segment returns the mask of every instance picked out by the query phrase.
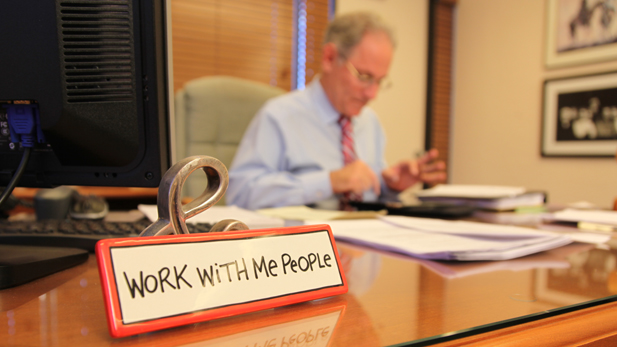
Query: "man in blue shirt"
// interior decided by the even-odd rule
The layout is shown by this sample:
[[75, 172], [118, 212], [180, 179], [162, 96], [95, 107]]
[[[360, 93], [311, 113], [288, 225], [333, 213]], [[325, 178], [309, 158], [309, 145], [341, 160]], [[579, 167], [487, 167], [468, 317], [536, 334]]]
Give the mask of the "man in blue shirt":
[[[446, 181], [445, 164], [435, 160], [439, 154], [433, 149], [417, 160], [405, 160], [388, 168], [384, 160], [385, 137], [375, 112], [365, 105], [376, 96], [381, 85], [385, 84], [394, 48], [394, 42], [390, 29], [376, 16], [366, 13], [353, 13], [336, 18], [327, 29], [322, 52], [321, 73], [303, 90], [298, 90], [267, 101], [248, 127], [230, 169], [230, 181], [226, 202], [248, 209], [313, 204], [327, 208], [336, 208], [342, 194], [353, 193], [361, 196], [363, 201], [373, 201], [379, 198], [390, 197], [419, 182], [432, 183]], [[341, 148], [342, 132], [338, 122], [341, 115], [351, 120], [357, 160], [345, 165]]]

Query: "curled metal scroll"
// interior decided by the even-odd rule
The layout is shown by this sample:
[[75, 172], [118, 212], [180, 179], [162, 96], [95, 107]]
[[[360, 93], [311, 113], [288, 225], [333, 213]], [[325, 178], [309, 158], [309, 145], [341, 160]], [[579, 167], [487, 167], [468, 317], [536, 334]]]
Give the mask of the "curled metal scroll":
[[[164, 175], [159, 186], [157, 199], [158, 215], [159, 219], [141, 232], [140, 236], [156, 236], [174, 234], [189, 234], [186, 224], [186, 220], [206, 210], [217, 203], [227, 190], [229, 178], [227, 169], [218, 159], [207, 156], [193, 156], [184, 159], [173, 165]], [[207, 185], [201, 195], [189, 203], [183, 206], [181, 202], [181, 194], [183, 185], [191, 174], [201, 168], [207, 176]], [[248, 230], [248, 228], [244, 223], [233, 220], [224, 220], [215, 224], [210, 231]]]

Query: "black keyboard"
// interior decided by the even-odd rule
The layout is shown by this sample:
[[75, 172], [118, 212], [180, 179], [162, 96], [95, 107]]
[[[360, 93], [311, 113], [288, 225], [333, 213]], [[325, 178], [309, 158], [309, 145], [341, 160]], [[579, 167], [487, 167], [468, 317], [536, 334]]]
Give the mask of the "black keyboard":
[[[79, 220], [45, 221], [28, 222], [0, 220], [0, 244], [27, 245], [78, 248], [94, 252], [96, 242], [103, 239], [133, 237], [138, 236], [151, 222], [146, 219], [134, 222], [108, 222], [101, 220]], [[212, 225], [208, 223], [187, 224], [190, 233], [199, 233], [208, 232]]]

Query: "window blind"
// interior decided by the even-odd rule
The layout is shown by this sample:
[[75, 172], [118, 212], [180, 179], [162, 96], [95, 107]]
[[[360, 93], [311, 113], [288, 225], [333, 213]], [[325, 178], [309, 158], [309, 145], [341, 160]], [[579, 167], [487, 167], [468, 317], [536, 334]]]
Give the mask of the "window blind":
[[430, 0], [429, 45], [429, 59], [427, 90], [427, 108], [425, 149], [438, 148], [441, 159], [448, 163], [450, 154], [450, 129], [452, 66], [454, 18], [457, 0]]
[[296, 13], [296, 50], [295, 81], [292, 81], [292, 87], [302, 89], [305, 84], [311, 81], [314, 76], [319, 73], [320, 69], [321, 48], [325, 31], [329, 21], [329, 15], [332, 11], [331, 3], [327, 0], [297, 0]]
[[[172, 0], [172, 32], [174, 63], [174, 91], [178, 90], [187, 82], [195, 78], [213, 75], [228, 75], [270, 84], [289, 90], [296, 86], [297, 73], [304, 74], [308, 82], [319, 70], [319, 61], [322, 33], [328, 21], [329, 9], [328, 0]], [[298, 35], [297, 31], [299, 18], [305, 26], [305, 33]], [[304, 40], [305, 51], [296, 52], [299, 40]], [[302, 68], [297, 68], [297, 61], [306, 62]]]

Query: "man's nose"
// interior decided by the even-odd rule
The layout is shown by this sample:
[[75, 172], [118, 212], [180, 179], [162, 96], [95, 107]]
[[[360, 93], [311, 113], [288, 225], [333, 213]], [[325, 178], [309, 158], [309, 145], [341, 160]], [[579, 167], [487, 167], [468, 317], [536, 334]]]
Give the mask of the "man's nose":
[[373, 99], [377, 96], [379, 89], [379, 84], [375, 83], [373, 83], [367, 87], [364, 88], [364, 95], [368, 100], [372, 100]]

